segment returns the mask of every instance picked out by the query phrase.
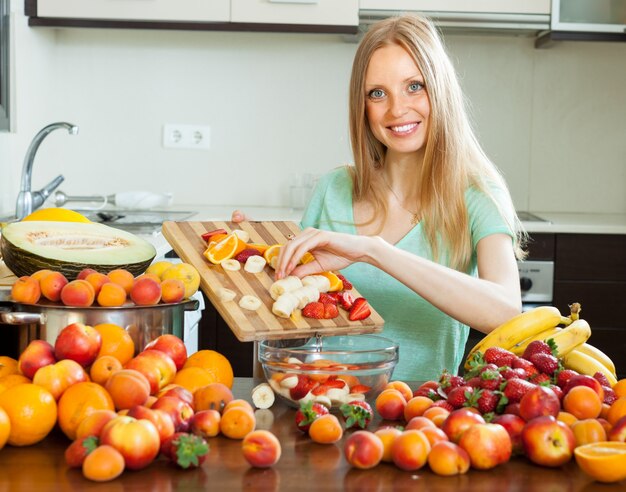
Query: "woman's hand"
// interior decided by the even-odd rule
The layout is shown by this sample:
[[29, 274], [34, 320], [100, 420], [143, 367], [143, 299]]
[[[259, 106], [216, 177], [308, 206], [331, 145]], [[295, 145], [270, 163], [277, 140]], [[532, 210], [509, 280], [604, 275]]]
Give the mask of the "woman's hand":
[[[280, 279], [292, 274], [300, 277], [329, 270], [339, 270], [359, 261], [366, 261], [369, 244], [372, 238], [367, 237], [308, 228], [288, 242], [281, 248], [276, 267], [275, 278]], [[315, 257], [315, 261], [302, 265], [298, 265], [300, 259], [306, 252], [310, 252]]]
[[243, 211], [237, 209], [232, 212], [231, 217], [231, 221], [235, 223], [239, 223], [244, 221], [248, 221], [251, 219], [245, 215]]

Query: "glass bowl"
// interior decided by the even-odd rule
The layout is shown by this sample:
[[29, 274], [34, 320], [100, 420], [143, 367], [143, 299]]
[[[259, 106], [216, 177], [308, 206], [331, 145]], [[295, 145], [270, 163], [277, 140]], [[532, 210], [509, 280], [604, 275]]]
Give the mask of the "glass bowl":
[[319, 402], [329, 407], [338, 407], [349, 401], [360, 400], [372, 402], [390, 380], [398, 359], [398, 345], [390, 339], [375, 335], [347, 335], [343, 336], [317, 337], [302, 339], [266, 340], [259, 342], [258, 355], [266, 379], [276, 394], [290, 406], [298, 407], [303, 403], [310, 401]]

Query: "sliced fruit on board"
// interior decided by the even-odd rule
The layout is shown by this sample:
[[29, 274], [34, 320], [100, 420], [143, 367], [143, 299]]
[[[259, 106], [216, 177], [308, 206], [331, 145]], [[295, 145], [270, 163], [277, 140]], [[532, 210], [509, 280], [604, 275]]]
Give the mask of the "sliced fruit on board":
[[82, 269], [90, 268], [103, 273], [120, 268], [126, 269], [134, 275], [138, 275], [144, 272], [157, 254], [153, 245], [131, 233], [96, 223], [41, 221], [26, 221], [8, 224], [2, 230], [2, 237], [0, 241], [0, 248], [4, 261], [9, 269], [18, 277], [32, 274], [39, 270], [48, 269], [61, 272], [69, 279], [74, 279]]

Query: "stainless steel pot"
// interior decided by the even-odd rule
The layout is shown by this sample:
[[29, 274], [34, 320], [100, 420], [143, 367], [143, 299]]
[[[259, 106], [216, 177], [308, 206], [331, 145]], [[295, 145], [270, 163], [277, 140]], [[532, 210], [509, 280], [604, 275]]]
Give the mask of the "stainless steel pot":
[[199, 300], [191, 299], [173, 304], [161, 304], [150, 306], [137, 306], [131, 303], [120, 307], [101, 307], [97, 306], [85, 308], [69, 307], [46, 301], [42, 301], [34, 305], [17, 303], [10, 300], [10, 291], [0, 291], [0, 323], [20, 325], [19, 348], [20, 353], [32, 339], [44, 339], [53, 345], [60, 331], [67, 325], [78, 322], [93, 326], [102, 323], [111, 323], [121, 326], [131, 335], [137, 351], [142, 350], [150, 341], [163, 334], [174, 334], [182, 339], [184, 331], [184, 312], [198, 310]]

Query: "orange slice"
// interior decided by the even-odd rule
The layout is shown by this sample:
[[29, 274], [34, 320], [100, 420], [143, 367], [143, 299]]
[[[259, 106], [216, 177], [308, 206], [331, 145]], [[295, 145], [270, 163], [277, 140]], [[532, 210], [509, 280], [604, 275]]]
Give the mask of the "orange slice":
[[615, 482], [626, 479], [626, 442], [608, 441], [604, 441], [578, 446], [574, 451], [576, 460], [578, 464], [583, 471], [597, 480], [603, 482]]
[[248, 243], [246, 247], [255, 249], [261, 253], [262, 256], [264, 253], [270, 246], [266, 244], [258, 243]]
[[279, 254], [281, 247], [282, 249], [282, 244], [275, 244], [268, 247], [263, 254], [263, 256], [267, 262], [270, 267], [275, 268], [276, 261]]
[[208, 247], [203, 254], [212, 264], [219, 264], [225, 260], [232, 258], [246, 247], [246, 243], [240, 240], [237, 234], [231, 233], [224, 238]]
[[222, 233], [218, 233], [211, 236], [210, 240], [207, 245], [207, 248], [209, 248], [228, 236], [228, 234]]
[[302, 257], [300, 260], [300, 264], [305, 264], [311, 262], [315, 260], [315, 257], [310, 252], [306, 252]]
[[330, 271], [324, 271], [317, 274], [325, 277], [329, 279], [330, 283], [330, 287], [329, 291], [334, 292], [343, 290], [343, 283], [341, 279], [334, 273]]

